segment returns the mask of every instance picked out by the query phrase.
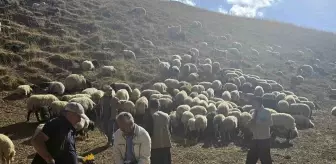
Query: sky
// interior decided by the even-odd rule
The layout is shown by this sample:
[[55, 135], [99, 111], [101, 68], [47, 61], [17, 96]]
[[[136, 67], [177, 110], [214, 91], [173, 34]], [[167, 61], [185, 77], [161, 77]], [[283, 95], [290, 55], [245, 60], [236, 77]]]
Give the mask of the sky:
[[327, 31], [336, 33], [336, 10], [334, 9], [336, 5], [336, 0], [173, 0], [175, 1], [179, 1], [185, 4], [221, 13], [226, 14], [244, 17], [273, 20], [289, 23], [304, 27]]

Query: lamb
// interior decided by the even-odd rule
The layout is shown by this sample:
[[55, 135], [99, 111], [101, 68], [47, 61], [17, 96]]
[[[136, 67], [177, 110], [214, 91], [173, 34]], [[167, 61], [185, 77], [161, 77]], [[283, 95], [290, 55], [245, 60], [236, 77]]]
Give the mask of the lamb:
[[83, 75], [76, 74], [72, 74], [68, 76], [67, 76], [64, 82], [65, 90], [69, 92], [73, 92], [82, 90], [86, 88], [91, 88], [92, 86], [91, 82], [87, 81]]
[[293, 115], [301, 115], [305, 116], [309, 118], [311, 117], [312, 112], [309, 106], [305, 104], [301, 103], [294, 103], [290, 105], [289, 113]]
[[82, 62], [81, 67], [83, 71], [90, 71], [94, 69], [95, 68], [92, 62], [88, 60], [86, 60]]
[[27, 122], [28, 122], [30, 118], [30, 114], [33, 112], [35, 112], [36, 117], [39, 122], [41, 121], [38, 115], [38, 111], [39, 113], [41, 109], [41, 107], [46, 106], [50, 106], [52, 102], [60, 100], [57, 97], [51, 94], [42, 94], [40, 95], [34, 95], [30, 96], [27, 100], [27, 111], [28, 109], [27, 118]]
[[264, 89], [260, 86], [256, 86], [255, 90], [254, 91], [254, 95], [257, 96], [262, 97], [264, 93]]
[[207, 111], [205, 107], [204, 106], [196, 105], [197, 106], [193, 106], [190, 110], [190, 112], [194, 114], [195, 116], [198, 115], [206, 115], [207, 113]]
[[60, 113], [65, 107], [68, 103], [67, 101], [53, 101], [50, 106], [50, 114], [53, 118], [54, 117], [60, 116]]
[[101, 68], [101, 72], [100, 72], [102, 76], [111, 76], [116, 73], [116, 70], [114, 66], [104, 66], [102, 67]]
[[296, 126], [302, 128], [314, 128], [315, 126], [313, 122], [308, 118], [302, 115], [292, 115], [292, 116], [295, 120]]
[[73, 95], [63, 95], [61, 98], [62, 101], [68, 101], [73, 98], [84, 97], [92, 98], [91, 97], [91, 95], [85, 94], [75, 94]]
[[230, 140], [239, 133], [237, 133], [238, 125], [238, 119], [234, 116], [228, 116], [226, 117], [225, 117], [220, 126], [221, 139], [222, 142], [226, 140], [226, 139]]
[[88, 136], [88, 132], [89, 130], [93, 131], [95, 127], [95, 123], [93, 121], [85, 119], [85, 120], [82, 119], [80, 123], [75, 127], [76, 131], [76, 137], [78, 134], [87, 138], [90, 136]]
[[161, 93], [166, 93], [167, 89], [168, 88], [166, 84], [161, 82], [156, 82], [158, 83], [154, 83], [152, 89], [159, 91]]
[[228, 91], [224, 91], [222, 94], [222, 99], [226, 101], [231, 101], [231, 93]]
[[111, 86], [115, 92], [120, 91], [118, 90], [125, 89], [128, 93], [132, 93], [132, 88], [126, 83], [113, 83], [109, 86]]
[[10, 95], [16, 95], [21, 96], [28, 97], [32, 94], [33, 90], [34, 89], [30, 86], [32, 85], [19, 85], [16, 90], [14, 90], [12, 94], [11, 94], [5, 98], [3, 99], [8, 99], [8, 98], [12, 96]]
[[14, 158], [16, 154], [15, 146], [11, 139], [7, 136], [3, 134], [0, 134], [0, 158], [3, 164], [9, 164], [14, 161]]
[[132, 91], [130, 96], [130, 100], [134, 102], [138, 100], [140, 98], [141, 94], [140, 90], [138, 88], [134, 88], [136, 89], [132, 89], [134, 90]]
[[224, 90], [227, 91], [232, 92], [230, 91], [238, 90], [238, 88], [236, 84], [230, 83], [226, 83], [223, 87]]
[[136, 60], [136, 56], [134, 52], [130, 50], [124, 50], [123, 49], [122, 54], [125, 59], [129, 59]]
[[116, 97], [120, 100], [129, 100], [129, 92], [125, 89], [121, 89], [116, 92]]

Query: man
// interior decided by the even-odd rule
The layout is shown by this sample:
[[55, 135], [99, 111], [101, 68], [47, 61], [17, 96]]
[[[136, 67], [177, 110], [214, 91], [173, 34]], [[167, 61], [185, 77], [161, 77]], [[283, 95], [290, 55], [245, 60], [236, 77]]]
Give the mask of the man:
[[75, 144], [75, 134], [76, 130], [74, 127], [78, 126], [78, 123], [85, 122], [80, 119], [89, 120], [89, 118], [85, 115], [83, 106], [81, 104], [73, 102], [69, 102], [65, 107], [64, 111], [62, 111], [61, 116], [53, 119], [47, 122], [44, 126], [42, 130], [32, 137], [31, 143], [37, 152], [31, 164], [77, 164], [78, 162]]
[[126, 112], [121, 112], [116, 118], [119, 128], [114, 134], [115, 138], [114, 139], [113, 151], [114, 159], [114, 164], [150, 164], [151, 139], [147, 131], [143, 128], [134, 123], [134, 119], [130, 113]]
[[109, 85], [106, 89], [104, 96], [101, 99], [99, 103], [100, 107], [100, 111], [99, 113], [100, 115], [101, 125], [103, 129], [104, 134], [106, 135], [108, 139], [107, 146], [110, 146], [112, 143], [113, 145], [113, 133], [118, 129], [117, 127], [117, 123], [116, 125], [115, 120], [117, 113], [117, 105], [118, 99], [114, 97], [114, 91]]
[[170, 153], [171, 145], [171, 137], [169, 129], [169, 123], [170, 119], [168, 114], [161, 111], [159, 111], [160, 105], [159, 101], [157, 100], [150, 100], [149, 103], [149, 109], [152, 117], [153, 123], [152, 127], [151, 134], [150, 134], [152, 142], [151, 157], [151, 164], [171, 164], [171, 151]]
[[271, 136], [270, 131], [270, 127], [271, 127], [273, 123], [270, 111], [267, 110], [263, 107], [262, 102], [262, 98], [260, 97], [254, 97], [251, 102], [254, 109], [255, 109], [252, 115], [252, 118], [249, 123], [250, 130], [251, 130], [253, 134], [253, 138], [250, 149], [247, 155], [246, 164], [256, 164], [258, 160], [259, 158], [262, 164], [272, 164], [272, 161], [270, 151], [270, 138]]

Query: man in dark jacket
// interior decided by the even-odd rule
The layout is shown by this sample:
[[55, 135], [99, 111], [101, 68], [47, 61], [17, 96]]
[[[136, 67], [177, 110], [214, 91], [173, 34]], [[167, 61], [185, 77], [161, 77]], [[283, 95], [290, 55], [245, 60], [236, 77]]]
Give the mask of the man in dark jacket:
[[171, 151], [170, 153], [171, 145], [171, 135], [169, 129], [169, 123], [170, 119], [168, 114], [161, 111], [159, 111], [160, 105], [159, 101], [157, 100], [150, 100], [149, 103], [149, 110], [152, 124], [146, 127], [150, 127], [149, 129], [149, 133], [151, 137], [152, 142], [151, 149], [151, 164], [171, 164]]
[[78, 162], [75, 144], [75, 134], [76, 130], [75, 127], [80, 123], [82, 119], [88, 120], [89, 118], [85, 115], [83, 106], [81, 104], [73, 102], [69, 102], [66, 106], [61, 116], [53, 119], [49, 121], [44, 125], [43, 129], [32, 138], [31, 143], [35, 149], [37, 153], [33, 159], [32, 164], [77, 164]]

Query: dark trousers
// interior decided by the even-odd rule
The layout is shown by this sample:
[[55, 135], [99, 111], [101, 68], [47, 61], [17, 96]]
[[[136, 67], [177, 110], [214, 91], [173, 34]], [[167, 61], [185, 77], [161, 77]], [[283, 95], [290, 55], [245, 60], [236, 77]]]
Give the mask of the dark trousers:
[[151, 149], [151, 164], [171, 164], [171, 156], [170, 147], [166, 147], [168, 148], [163, 148]]
[[108, 139], [108, 142], [113, 144], [114, 139], [113, 134], [118, 128], [117, 124], [115, 120], [105, 120], [103, 123], [105, 135], [107, 135]]
[[262, 164], [272, 164], [272, 161], [270, 151], [270, 139], [265, 139], [263, 140], [252, 140], [252, 142], [249, 150], [247, 155], [246, 164], [256, 164], [259, 158]]

